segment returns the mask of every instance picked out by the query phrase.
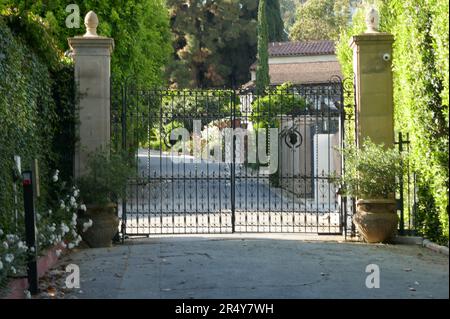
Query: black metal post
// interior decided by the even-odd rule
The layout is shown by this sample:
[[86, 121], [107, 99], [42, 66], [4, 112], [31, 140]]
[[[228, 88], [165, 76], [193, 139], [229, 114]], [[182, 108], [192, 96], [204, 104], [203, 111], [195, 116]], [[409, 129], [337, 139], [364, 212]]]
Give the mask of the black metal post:
[[[399, 231], [400, 235], [404, 235], [404, 195], [403, 170], [403, 160], [401, 164], [402, 169], [402, 173], [399, 177], [399, 185], [400, 191], [399, 189], [400, 195], [399, 202], [400, 216], [400, 220]], [[402, 132], [398, 132], [398, 138], [399, 152], [402, 153], [403, 151], [403, 145], [404, 141], [403, 140]]]
[[[127, 146], [127, 95], [126, 97], [127, 89], [127, 82], [121, 87], [122, 103], [121, 115], [122, 135], [122, 153], [129, 157], [129, 149]], [[122, 199], [122, 217], [121, 215], [122, 222], [121, 226], [122, 238], [122, 245], [124, 242], [126, 234], [127, 214], [127, 204], [126, 199]], [[128, 187], [126, 184], [124, 187]]]
[[235, 137], [234, 133], [236, 128], [235, 122], [236, 120], [235, 106], [236, 108], [235, 102], [236, 94], [235, 96], [235, 91], [233, 89], [231, 96], [232, 101], [231, 102], [231, 120], [232, 132], [231, 144], [232, 142], [231, 149], [232, 154], [231, 173], [231, 197], [232, 229], [232, 233], [235, 233], [235, 221], [236, 223], [235, 216], [235, 178], [236, 180], [235, 173]]
[[34, 206], [33, 180], [33, 176], [32, 171], [24, 171], [22, 175], [23, 181], [23, 196], [24, 200], [25, 220], [26, 244], [30, 248], [28, 252], [27, 269], [29, 288], [30, 293], [34, 294], [38, 293], [38, 279], [36, 255], [37, 254], [36, 235], [36, 224]]

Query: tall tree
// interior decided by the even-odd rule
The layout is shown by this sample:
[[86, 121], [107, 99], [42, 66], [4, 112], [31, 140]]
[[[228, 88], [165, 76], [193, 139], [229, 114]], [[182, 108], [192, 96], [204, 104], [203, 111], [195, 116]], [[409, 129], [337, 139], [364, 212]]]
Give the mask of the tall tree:
[[285, 32], [283, 20], [281, 16], [281, 12], [279, 0], [267, 0], [267, 7], [266, 9], [269, 38], [269, 42], [279, 42], [286, 41], [287, 37]]
[[171, 26], [174, 37], [174, 57], [168, 68], [167, 75], [172, 86], [183, 87], [212, 87], [238, 85], [248, 81], [250, 65], [254, 62], [256, 54], [256, 29], [257, 5], [254, 0], [170, 0], [166, 1], [170, 9]]
[[260, 0], [258, 10], [258, 44], [257, 59], [256, 82], [256, 87], [258, 92], [263, 93], [265, 89], [270, 83], [269, 71], [268, 60], [268, 29], [266, 11], [266, 0]]
[[295, 22], [297, 8], [303, 3], [307, 0], [280, 0], [280, 6], [281, 16], [283, 20], [284, 23], [284, 27], [288, 34], [289, 32], [290, 34], [290, 30]]
[[351, 16], [351, 0], [309, 0], [299, 6], [297, 11], [295, 24], [293, 26], [290, 33], [290, 38], [293, 40], [322, 40], [329, 39], [336, 40], [341, 30], [349, 24]]

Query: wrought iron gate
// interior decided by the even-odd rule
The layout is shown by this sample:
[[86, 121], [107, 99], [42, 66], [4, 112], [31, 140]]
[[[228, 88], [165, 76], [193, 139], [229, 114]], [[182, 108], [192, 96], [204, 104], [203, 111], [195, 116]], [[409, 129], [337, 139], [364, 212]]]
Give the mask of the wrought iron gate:
[[332, 174], [342, 174], [343, 162], [338, 150], [343, 145], [344, 127], [343, 89], [340, 80], [321, 85], [285, 86], [270, 89], [263, 94], [240, 90], [192, 90], [146, 89], [131, 84], [113, 88], [112, 111], [112, 148], [126, 150], [135, 161], [136, 175], [127, 185], [128, 197], [120, 207], [123, 235], [253, 232], [293, 232], [341, 234], [345, 228], [346, 220], [341, 200], [332, 181]]

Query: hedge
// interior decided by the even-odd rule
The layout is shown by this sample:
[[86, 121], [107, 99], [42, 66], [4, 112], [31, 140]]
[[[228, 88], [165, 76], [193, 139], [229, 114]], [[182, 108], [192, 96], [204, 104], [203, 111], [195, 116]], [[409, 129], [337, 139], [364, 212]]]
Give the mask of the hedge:
[[[51, 41], [47, 41], [45, 37], [50, 37], [41, 23], [32, 16], [0, 16], [0, 203], [0, 286], [4, 284], [6, 276], [14, 274], [23, 266], [23, 256], [27, 248], [23, 246], [24, 234], [22, 197], [20, 183], [16, 183], [18, 190], [17, 196], [19, 203], [15, 207], [14, 200], [13, 177], [14, 155], [21, 156], [22, 170], [30, 169], [33, 159], [39, 160], [41, 196], [37, 202], [36, 209], [38, 216], [39, 241], [41, 250], [64, 239], [76, 239], [75, 233], [68, 233], [78, 201], [71, 198], [75, 190], [70, 187], [70, 183], [61, 183], [72, 175], [72, 161], [75, 141], [74, 134], [75, 123], [74, 118], [75, 104], [73, 70], [72, 64], [64, 60], [63, 55], [51, 46]], [[18, 228], [15, 221], [15, 208], [18, 212]], [[63, 203], [68, 208], [62, 209]], [[54, 173], [58, 169], [60, 173]]]

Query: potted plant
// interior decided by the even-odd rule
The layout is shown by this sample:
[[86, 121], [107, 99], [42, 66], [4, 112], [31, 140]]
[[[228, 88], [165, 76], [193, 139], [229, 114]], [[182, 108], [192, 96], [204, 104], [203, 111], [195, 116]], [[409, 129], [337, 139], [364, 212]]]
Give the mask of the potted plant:
[[[103, 247], [109, 247], [112, 243], [112, 239], [118, 231], [119, 221], [117, 214], [117, 203], [118, 199], [125, 199], [126, 195], [126, 184], [133, 171], [132, 166], [124, 155], [102, 151], [98, 151], [91, 154], [88, 159], [87, 166], [87, 173], [77, 179], [77, 185], [80, 191], [80, 197], [86, 205], [85, 211], [80, 209], [77, 228], [78, 227], [84, 241], [92, 248]], [[87, 226], [92, 226], [90, 227], [86, 230]]]
[[353, 218], [354, 223], [365, 241], [371, 243], [388, 241], [396, 232], [398, 223], [397, 208], [395, 197], [395, 192], [398, 186], [396, 180], [402, 173], [402, 156], [399, 151], [393, 148], [387, 148], [382, 144], [374, 144], [370, 139], [366, 139], [360, 149], [354, 146], [348, 147], [343, 150], [345, 157], [345, 163], [346, 167], [344, 176], [340, 177], [340, 182], [342, 186], [343, 194], [356, 198], [356, 213]]

